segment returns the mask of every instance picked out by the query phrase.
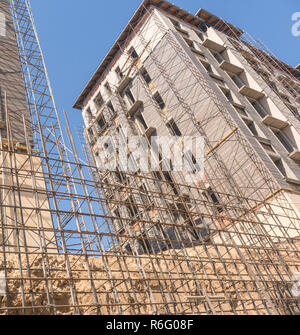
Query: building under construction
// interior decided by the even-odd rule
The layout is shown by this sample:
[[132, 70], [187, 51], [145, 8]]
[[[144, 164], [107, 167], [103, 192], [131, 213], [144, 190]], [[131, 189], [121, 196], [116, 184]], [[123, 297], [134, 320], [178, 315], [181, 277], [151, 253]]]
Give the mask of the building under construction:
[[[0, 286], [0, 314], [102, 314], [106, 315], [175, 314], [202, 315], [298, 314], [300, 305], [298, 287], [300, 267], [300, 71], [280, 61], [262, 43], [228, 22], [202, 9], [193, 15], [166, 1], [144, 0], [76, 101], [74, 107], [82, 111], [85, 125], [83, 132], [79, 131], [83, 156], [76, 146], [66, 114], [57, 111], [28, 0], [1, 0], [0, 5], [5, 17], [6, 28], [0, 38], [1, 83], [0, 192], [1, 213]], [[127, 133], [129, 137], [142, 136], [149, 145], [156, 136], [176, 136], [178, 143], [186, 136], [203, 138], [205, 144], [203, 168], [194, 170], [192, 181], [184, 170], [165, 169], [166, 163], [173, 167], [177, 162], [166, 162], [159, 152], [156, 157], [158, 169], [151, 172], [102, 169], [100, 139], [108, 135], [113, 140]], [[191, 166], [199, 166], [193, 154], [189, 153]]]

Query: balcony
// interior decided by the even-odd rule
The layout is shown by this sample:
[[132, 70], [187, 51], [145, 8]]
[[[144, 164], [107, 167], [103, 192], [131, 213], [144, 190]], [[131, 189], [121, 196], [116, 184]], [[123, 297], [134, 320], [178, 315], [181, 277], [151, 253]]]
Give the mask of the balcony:
[[147, 138], [151, 137], [156, 130], [156, 128], [152, 127], [148, 127], [145, 131], [145, 133], [144, 133], [146, 137], [149, 137]]
[[0, 129], [5, 129], [6, 127], [6, 122], [4, 121], [0, 121]]
[[117, 89], [120, 94], [127, 86], [128, 86], [132, 79], [131, 77], [127, 76], [125, 76], [120, 82]]
[[131, 106], [131, 107], [128, 111], [128, 115], [131, 117], [133, 117], [138, 110], [142, 107], [143, 103], [142, 101], [138, 100]]
[[253, 121], [250, 117], [243, 115], [241, 115], [242, 118], [248, 127], [250, 125], [254, 122]]
[[219, 53], [222, 53], [226, 48], [225, 46], [218, 43], [208, 38], [206, 38], [202, 44], [204, 46]]
[[290, 158], [296, 161], [300, 161], [300, 151], [298, 150], [294, 150], [293, 152], [289, 154], [289, 158]]
[[228, 101], [230, 101], [228, 95], [227, 97], [228, 93], [230, 93], [230, 89], [227, 87], [223, 85], [218, 85], [218, 86], [224, 94], [226, 97]]
[[245, 85], [239, 89], [239, 93], [240, 93], [245, 96], [252, 99], [258, 100], [264, 97], [265, 95], [264, 93], [251, 88]]
[[286, 105], [293, 113], [297, 114], [298, 112], [298, 108], [290, 103], [289, 102], [285, 102]]
[[198, 55], [204, 59], [205, 60], [207, 60], [204, 54], [200, 51], [193, 47], [191, 47], [190, 50], [194, 53]]
[[247, 51], [246, 50], [242, 50], [241, 53], [245, 58], [251, 61], [255, 61], [256, 63], [257, 59], [254, 55]]
[[285, 128], [290, 124], [286, 121], [282, 120], [270, 115], [268, 115], [264, 117], [262, 121], [265, 125], [278, 129], [283, 129]]
[[178, 26], [176, 26], [175, 29], [179, 32], [186, 36], [187, 38], [189, 35], [188, 31], [185, 30]]
[[300, 186], [300, 181], [299, 180], [290, 178], [286, 178], [287, 183], [294, 185]]
[[232, 102], [233, 106], [238, 108], [245, 109], [245, 105], [241, 104], [237, 102], [233, 102], [233, 104]]
[[227, 72], [230, 72], [238, 75], [242, 73], [244, 70], [244, 69], [229, 62], [224, 60], [224, 62], [223, 60], [219, 66], [222, 69]]
[[271, 75], [270, 72], [269, 72], [265, 69], [258, 65], [252, 65], [253, 69], [259, 73], [265, 76], [265, 77], [269, 77]]
[[221, 83], [221, 81], [224, 85], [224, 79], [221, 75], [220, 77], [219, 75], [212, 72], [210, 72], [208, 73], [211, 78], [215, 79]]
[[281, 99], [285, 101], [284, 102], [290, 103], [290, 99], [289, 99], [288, 95], [281, 91], [278, 91], [278, 93]]
[[205, 68], [207, 70], [210, 66], [210, 64], [208, 60], [203, 58], [200, 56], [199, 59], [202, 64]]

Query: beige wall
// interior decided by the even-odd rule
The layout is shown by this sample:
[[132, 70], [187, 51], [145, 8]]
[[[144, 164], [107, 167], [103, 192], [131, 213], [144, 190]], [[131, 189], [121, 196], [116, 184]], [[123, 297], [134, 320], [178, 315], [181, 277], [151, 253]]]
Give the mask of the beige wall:
[[[28, 155], [18, 154], [12, 156], [12, 163], [7, 152], [0, 152], [1, 166], [0, 170], [1, 200], [2, 204], [0, 226], [3, 230], [6, 238], [5, 245], [6, 251], [16, 252], [19, 244], [22, 251], [26, 248], [30, 252], [39, 251], [41, 246], [49, 252], [57, 252], [56, 241], [51, 216], [49, 210], [49, 202], [46, 192], [46, 187], [40, 159], [38, 158], [33, 158], [33, 170], [31, 173], [31, 167], [28, 159]], [[22, 230], [21, 227], [26, 227], [26, 231]], [[52, 230], [47, 233], [47, 229]], [[15, 190], [11, 189], [14, 185]], [[14, 170], [9, 169], [12, 166]], [[36, 184], [34, 185], [34, 178]], [[19, 185], [19, 191], [17, 191]]]

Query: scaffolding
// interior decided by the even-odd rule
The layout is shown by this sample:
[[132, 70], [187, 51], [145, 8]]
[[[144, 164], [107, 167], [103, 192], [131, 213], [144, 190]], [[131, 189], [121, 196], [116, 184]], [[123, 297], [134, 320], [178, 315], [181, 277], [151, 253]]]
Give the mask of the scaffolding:
[[[206, 77], [186, 54], [173, 31], [162, 24], [156, 11], [146, 2], [140, 7], [145, 17], [144, 24], [151, 25], [153, 38], [150, 44], [139, 25], [130, 24], [130, 32], [119, 49], [124, 52], [132, 37], [136, 35], [140, 46], [148, 54], [147, 65], [155, 69], [152, 79], [154, 83], [162, 83], [160, 93], [167, 103], [170, 96], [175, 96], [177, 103], [169, 108], [177, 124], [190, 123], [196, 128], [195, 134], [204, 137], [206, 146], [205, 173], [193, 184], [187, 184], [182, 174], [177, 181], [163, 180], [159, 174], [123, 173], [119, 180], [115, 172], [98, 171], [93, 146], [93, 140], [85, 129], [78, 129], [84, 156], [80, 157], [66, 113], [57, 112], [29, 1], [25, 0], [10, 0], [26, 94], [34, 145], [27, 139], [26, 146], [16, 143], [13, 137], [10, 116], [6, 112], [5, 125], [8, 138], [0, 138], [0, 192], [1, 230], [0, 271], [5, 279], [5, 294], [0, 295], [0, 314], [85, 314], [108, 315], [174, 314], [203, 315], [299, 314], [299, 299], [294, 295], [295, 276], [300, 270], [300, 231], [298, 214], [287, 195], [290, 191], [281, 188], [226, 110], [227, 106], [212, 88]], [[140, 62], [128, 56], [127, 71], [137, 80], [140, 91], [146, 94], [145, 106], [152, 101], [153, 90], [142, 81]], [[112, 95], [117, 102], [120, 120], [128, 120], [128, 111], [117, 87], [112, 87]], [[199, 118], [193, 106], [207, 101], [207, 113]], [[212, 140], [207, 133], [208, 126], [213, 122], [217, 125], [219, 137]], [[155, 103], [153, 107], [165, 121], [168, 114]], [[227, 146], [231, 150], [226, 159], [220, 154], [219, 149]], [[178, 91], [176, 80], [188, 81], [184, 90]], [[116, 128], [115, 115], [110, 114], [109, 130]], [[130, 216], [127, 209], [132, 205], [138, 212]], [[170, 68], [178, 68], [175, 78], [169, 75]], [[23, 117], [24, 133], [28, 134], [28, 123]], [[111, 209], [117, 206], [121, 209], [118, 217]], [[238, 178], [244, 178], [243, 187], [239, 185]], [[217, 198], [217, 204], [210, 195], [212, 191]], [[155, 39], [161, 41], [154, 49]], [[203, 222], [199, 227], [198, 220], [205, 222], [205, 234]], [[141, 182], [147, 189], [141, 189]]]

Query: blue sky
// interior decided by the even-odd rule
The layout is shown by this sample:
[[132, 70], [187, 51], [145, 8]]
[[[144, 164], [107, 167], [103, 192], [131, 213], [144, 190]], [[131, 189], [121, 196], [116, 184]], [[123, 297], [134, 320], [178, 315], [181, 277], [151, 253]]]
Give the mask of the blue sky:
[[[93, 0], [31, 0], [31, 4], [55, 97], [58, 108], [67, 110], [72, 126], [82, 122], [80, 111], [73, 110], [71, 106], [93, 73], [140, 3], [140, 0], [117, 0], [113, 1]], [[256, 38], [261, 40], [282, 60], [294, 66], [300, 63], [300, 37], [295, 37], [291, 34], [292, 22], [291, 17], [294, 12], [300, 12], [300, 0], [251, 0], [247, 1], [233, 0], [172, 0], [173, 3], [195, 14], [199, 8], [203, 8], [242, 28]]]

